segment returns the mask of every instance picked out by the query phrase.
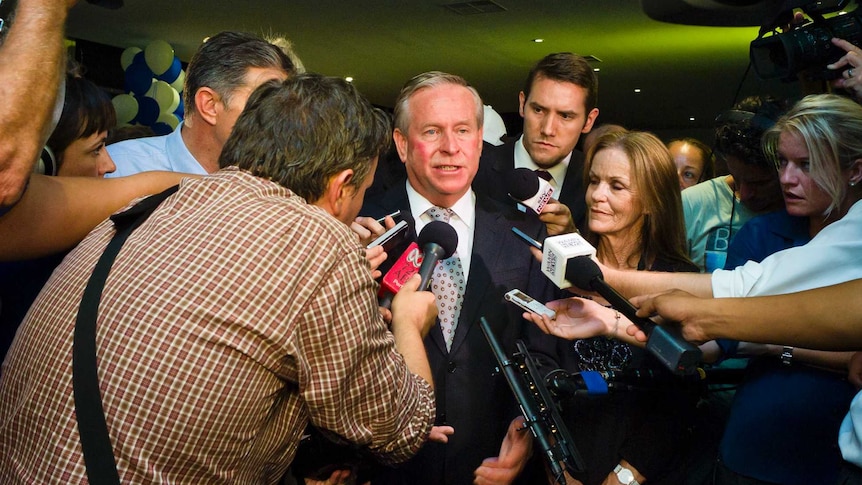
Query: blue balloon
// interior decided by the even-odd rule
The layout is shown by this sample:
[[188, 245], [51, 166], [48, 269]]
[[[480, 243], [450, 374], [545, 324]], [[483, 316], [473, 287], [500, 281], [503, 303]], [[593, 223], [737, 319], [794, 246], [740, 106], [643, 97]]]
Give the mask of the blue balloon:
[[157, 79], [167, 82], [169, 84], [173, 83], [179, 76], [182, 69], [181, 61], [175, 56], [170, 67], [162, 74], [157, 76]]
[[182, 95], [178, 106], [173, 112], [180, 120], [182, 120], [184, 116], [184, 100]]
[[127, 91], [140, 95], [145, 94], [150, 88], [153, 80], [154, 74], [148, 66], [144, 58], [143, 53], [138, 53], [133, 60], [125, 72], [125, 86]]
[[151, 127], [156, 135], [165, 135], [170, 134], [173, 130], [169, 124], [162, 122], [155, 122]]
[[152, 126], [158, 118], [160, 111], [158, 103], [155, 99], [145, 96], [136, 96], [139, 106], [138, 113], [134, 121], [143, 125]]

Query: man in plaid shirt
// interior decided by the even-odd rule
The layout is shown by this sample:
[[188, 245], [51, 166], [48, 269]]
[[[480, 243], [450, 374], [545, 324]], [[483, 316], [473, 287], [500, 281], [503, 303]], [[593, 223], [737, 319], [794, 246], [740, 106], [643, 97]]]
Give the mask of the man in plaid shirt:
[[[365, 447], [385, 462], [403, 461], [416, 452], [428, 436], [435, 411], [430, 372], [422, 340], [437, 316], [432, 293], [416, 291], [418, 276], [404, 287], [392, 304], [391, 333], [380, 316], [366, 253], [347, 225], [356, 217], [390, 133], [387, 119], [343, 80], [302, 74], [285, 82], [269, 82], [253, 93], [220, 157], [220, 172], [200, 179], [188, 179], [131, 235], [117, 256], [105, 285], [97, 317], [96, 340], [99, 384], [112, 448], [122, 483], [276, 483], [290, 464], [307, 423]], [[87, 481], [72, 390], [73, 331], [82, 294], [93, 268], [115, 231], [112, 221], [105, 221], [71, 252], [51, 278], [25, 320], [4, 363], [0, 380], [0, 483], [78, 483]]]

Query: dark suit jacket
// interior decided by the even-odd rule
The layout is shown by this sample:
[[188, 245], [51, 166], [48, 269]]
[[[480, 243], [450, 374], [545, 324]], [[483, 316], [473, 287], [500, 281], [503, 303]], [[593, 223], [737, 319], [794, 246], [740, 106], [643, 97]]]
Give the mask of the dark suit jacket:
[[[511, 141], [499, 146], [494, 146], [486, 143], [483, 147], [479, 170], [473, 182], [473, 189], [478, 194], [483, 194], [509, 205], [517, 206], [516, 202], [508, 196], [508, 189], [505, 185], [505, 174], [514, 169], [514, 155], [515, 141]], [[585, 161], [584, 154], [576, 148], [572, 154], [563, 185], [563, 189], [559, 196], [558, 200], [569, 208], [576, 226], [583, 232], [585, 228], [586, 218], [586, 207], [585, 198], [586, 188], [583, 181], [583, 174]]]
[[[508, 425], [519, 412], [513, 395], [503, 375], [495, 371], [497, 362], [478, 323], [480, 317], [485, 316], [508, 355], [512, 355], [517, 339], [523, 339], [533, 354], [555, 360], [559, 339], [542, 334], [537, 327], [521, 318], [522, 311], [513, 304], [504, 302], [503, 294], [517, 287], [540, 301], [547, 301], [555, 296], [554, 288], [541, 273], [539, 266], [524, 243], [510, 229], [515, 226], [536, 237], [543, 228], [538, 219], [486, 198], [477, 197], [476, 216], [472, 257], [463, 305], [451, 350], [447, 352], [439, 324], [432, 328], [424, 342], [435, 382], [437, 409], [437, 424], [448, 424], [456, 429], [448, 444], [426, 443], [417, 455], [406, 463], [372, 480], [375, 485], [383, 483], [436, 484], [472, 484], [474, 471], [484, 458], [497, 456]], [[378, 218], [399, 208], [403, 214], [411, 214], [404, 183], [399, 183], [376, 200], [367, 201], [361, 214]]]

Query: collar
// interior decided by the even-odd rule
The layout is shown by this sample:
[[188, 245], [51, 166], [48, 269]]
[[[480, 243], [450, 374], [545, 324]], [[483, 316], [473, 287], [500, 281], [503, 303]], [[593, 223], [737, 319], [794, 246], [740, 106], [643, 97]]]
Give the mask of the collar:
[[[409, 181], [405, 181], [408, 200], [412, 213], [417, 224], [417, 234], [426, 223], [431, 221], [430, 217], [425, 212], [434, 205], [414, 189]], [[451, 208], [457, 217], [469, 228], [473, 229], [475, 220], [475, 194], [470, 188]]]
[[185, 123], [181, 121], [173, 132], [167, 135], [165, 143], [167, 154], [170, 161], [172, 171], [205, 175], [209, 174], [206, 170], [197, 160], [190, 151], [182, 135], [182, 131]]

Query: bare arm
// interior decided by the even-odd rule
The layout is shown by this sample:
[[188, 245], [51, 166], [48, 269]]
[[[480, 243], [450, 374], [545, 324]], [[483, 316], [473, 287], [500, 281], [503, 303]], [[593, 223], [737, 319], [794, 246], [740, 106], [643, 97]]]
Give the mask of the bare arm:
[[167, 172], [146, 172], [135, 175], [111, 179], [102, 179], [86, 177], [53, 177], [37, 175], [32, 176], [29, 185], [20, 202], [9, 212], [0, 219], [0, 260], [9, 260], [33, 258], [69, 249], [79, 242], [100, 222], [135, 198], [159, 192], [179, 182], [186, 174]]
[[75, 4], [77, 0], [20, 0], [7, 35], [0, 48], [0, 97], [3, 101], [3, 106], [0, 110], [0, 131], [4, 141], [0, 146], [0, 207], [11, 205], [19, 199], [27, 179], [52, 128], [50, 122], [57, 97], [60, 80], [64, 74], [65, 52], [63, 45], [64, 25], [69, 8]]
[[850, 350], [862, 348], [862, 298], [858, 297], [862, 289], [862, 279], [792, 294], [746, 298], [699, 298], [678, 290], [662, 294], [635, 298], [635, 304], [640, 307], [638, 313], [643, 316], [658, 314], [666, 319], [680, 322], [683, 326], [683, 337], [693, 341], [705, 341], [717, 338], [730, 338], [743, 341], [766, 343], [778, 343], [823, 350]]
[[[849, 362], [854, 352], [838, 352], [806, 349], [796, 347], [793, 351], [792, 361], [809, 364], [815, 366], [831, 370], [837, 370], [843, 372], [848, 370]], [[776, 344], [772, 343], [766, 344], [747, 342], [740, 342], [737, 352], [737, 356], [771, 356], [777, 359], [780, 357], [784, 349], [784, 345]], [[750, 322], [756, 325], [757, 322]]]
[[625, 270], [618, 270], [600, 264], [605, 280], [620, 293], [629, 298], [641, 295], [655, 294], [673, 289], [681, 289], [696, 296], [707, 298], [712, 297], [712, 276], [708, 274], [678, 272], [677, 273]]

